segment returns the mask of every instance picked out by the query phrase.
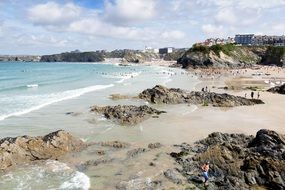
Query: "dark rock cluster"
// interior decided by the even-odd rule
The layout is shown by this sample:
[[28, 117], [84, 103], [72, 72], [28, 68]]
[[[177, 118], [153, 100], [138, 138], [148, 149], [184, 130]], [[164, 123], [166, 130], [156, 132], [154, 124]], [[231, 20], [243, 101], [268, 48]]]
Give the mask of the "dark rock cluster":
[[224, 107], [245, 106], [265, 103], [259, 99], [248, 99], [243, 97], [230, 95], [225, 93], [224, 94], [220, 94], [212, 92], [202, 92], [194, 91], [190, 92], [177, 88], [167, 88], [158, 84], [154, 88], [145, 90], [139, 94], [139, 98], [146, 100], [154, 104], [178, 104], [182, 103], [197, 104], [195, 105], [201, 104], [205, 106], [210, 105], [217, 107]]
[[104, 107], [94, 106], [91, 108], [91, 112], [94, 112], [102, 114], [108, 119], [114, 120], [123, 125], [135, 125], [151, 117], [152, 116], [157, 116], [166, 112], [157, 110], [145, 105], [144, 106], [124, 105], [119, 105], [115, 106], [106, 106]]
[[250, 189], [254, 186], [264, 187], [268, 189], [285, 189], [285, 136], [269, 130], [261, 130], [257, 132], [256, 137], [243, 135], [244, 134], [234, 134], [212, 133], [205, 139], [198, 142], [193, 146], [186, 144], [180, 145], [181, 152], [173, 152], [170, 154], [182, 167], [181, 174], [187, 178], [189, 183], [193, 183], [197, 185], [197, 187], [202, 187], [203, 179], [201, 176], [201, 167], [205, 161], [210, 161], [210, 168], [209, 172], [211, 189]]
[[269, 92], [281, 94], [285, 94], [285, 84], [282, 84], [284, 85], [274, 87], [267, 90]]

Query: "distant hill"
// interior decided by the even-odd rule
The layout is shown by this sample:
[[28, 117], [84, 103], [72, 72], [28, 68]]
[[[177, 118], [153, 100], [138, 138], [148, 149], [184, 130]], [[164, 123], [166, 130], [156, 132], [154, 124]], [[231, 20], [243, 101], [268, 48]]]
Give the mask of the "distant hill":
[[163, 59], [169, 61], [175, 61], [184, 54], [186, 50], [183, 50], [175, 51], [172, 53], [161, 55], [157, 53], [138, 51], [140, 50], [134, 50], [124, 49], [122, 50], [116, 50], [108, 52], [107, 51], [85, 52], [69, 52], [57, 54], [49, 55], [43, 55], [40, 60], [42, 62], [101, 62], [105, 60], [107, 58], [120, 58], [122, 62], [127, 62], [138, 63], [149, 62], [154, 60]]
[[40, 60], [41, 56], [31, 55], [0, 55], [0, 61], [18, 61], [31, 62], [35, 62]]
[[42, 55], [40, 61], [43, 62], [97, 62], [104, 61], [104, 57], [102, 53], [100, 52], [78, 52], [80, 53], [74, 52], [70, 52], [66, 53], [57, 54], [49, 55]]

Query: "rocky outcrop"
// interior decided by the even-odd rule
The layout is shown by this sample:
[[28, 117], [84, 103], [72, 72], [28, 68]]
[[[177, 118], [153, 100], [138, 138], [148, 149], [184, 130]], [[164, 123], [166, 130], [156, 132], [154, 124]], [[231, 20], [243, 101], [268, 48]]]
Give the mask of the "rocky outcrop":
[[198, 45], [194, 46], [184, 53], [177, 61], [178, 64], [182, 65], [183, 68], [244, 68], [251, 67], [256, 64], [265, 65], [269, 65], [284, 66], [285, 62], [285, 47], [261, 46], [238, 46], [231, 44], [227, 44], [225, 45], [214, 45], [210, 47], [206, 46], [200, 46]]
[[159, 54], [155, 53], [146, 52], [136, 51], [127, 51], [126, 53], [125, 51], [123, 58], [122, 56], [122, 60], [123, 62], [138, 63], [149, 62], [154, 60], [155, 59], [160, 59], [160, 58]]
[[173, 151], [170, 155], [184, 168], [180, 172], [188, 179], [189, 183], [195, 183], [198, 188], [204, 179], [201, 176], [201, 165], [206, 161], [210, 161], [210, 168], [209, 172], [211, 189], [249, 189], [253, 186], [258, 186], [265, 187], [269, 189], [285, 189], [285, 140], [284, 135], [277, 134], [276, 132], [268, 130], [261, 130], [257, 132], [256, 137], [243, 135], [244, 134], [234, 134], [212, 133], [207, 138], [202, 140], [191, 146], [187, 144], [180, 145], [181, 151], [177, 153]]
[[197, 104], [195, 105], [201, 104], [205, 106], [210, 105], [217, 107], [226, 107], [241, 106], [248, 105], [263, 104], [263, 101], [258, 99], [247, 99], [242, 97], [230, 95], [225, 93], [224, 94], [220, 94], [212, 92], [198, 92], [194, 91], [190, 92], [177, 88], [167, 88], [158, 84], [155, 88], [145, 90], [139, 94], [139, 98], [143, 99], [155, 104], [178, 104], [182, 103]]
[[27, 136], [15, 137], [14, 138], [10, 137], [5, 138], [0, 140], [0, 169], [5, 169], [11, 166], [16, 165], [20, 163], [33, 161], [37, 160], [58, 159], [64, 155], [70, 152], [74, 151], [78, 151], [82, 149], [86, 146], [82, 141], [74, 137], [67, 132], [60, 130], [55, 132], [54, 132], [42, 137], [31, 137]]
[[94, 112], [102, 114], [108, 119], [114, 120], [123, 125], [135, 125], [151, 117], [152, 116], [157, 116], [161, 114], [166, 112], [157, 110], [145, 105], [144, 106], [124, 105], [123, 106], [119, 105], [117, 106], [106, 106], [104, 107], [94, 106], [91, 108], [91, 112]]
[[281, 94], [285, 94], [285, 84], [282, 84], [284, 85], [274, 87], [267, 90], [269, 92]]
[[184, 55], [177, 60], [177, 63], [182, 65], [183, 68], [210, 68], [208, 67], [215, 68], [238, 68], [251, 67], [252, 65], [260, 63], [261, 60], [266, 51], [266, 47], [253, 47], [237, 46], [230, 44], [225, 45], [215, 45], [210, 47], [204, 46], [194, 46], [186, 52], [185, 51]]
[[43, 55], [40, 60], [42, 62], [99, 62], [104, 61], [104, 54], [103, 56], [102, 52], [99, 51], [97, 52], [78, 52], [80, 53], [74, 52], [70, 52], [58, 54], [48, 55]]
[[285, 65], [285, 48], [284, 46], [278, 47], [269, 46], [266, 51], [264, 55], [262, 55], [262, 57], [261, 64], [266, 65], [276, 65], [281, 67]]

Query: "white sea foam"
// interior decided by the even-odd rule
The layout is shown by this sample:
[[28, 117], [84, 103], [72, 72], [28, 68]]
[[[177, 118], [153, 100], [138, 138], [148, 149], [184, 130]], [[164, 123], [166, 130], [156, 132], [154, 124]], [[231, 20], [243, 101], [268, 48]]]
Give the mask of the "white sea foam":
[[28, 84], [27, 87], [30, 88], [36, 88], [40, 85], [36, 84]]
[[88, 190], [90, 187], [90, 178], [88, 176], [81, 172], [76, 171], [71, 178], [60, 185], [59, 189], [77, 189]]
[[88, 190], [90, 187], [90, 178], [85, 174], [81, 172], [76, 171], [71, 168], [66, 164], [61, 162], [52, 160], [48, 160], [44, 165], [35, 165], [27, 167], [20, 167], [0, 177], [0, 189], [47, 189], [51, 190], [60, 189], [73, 189]]
[[117, 73], [110, 75], [111, 74], [107, 75], [103, 75], [104, 78], [108, 78], [121, 79], [115, 82], [116, 83], [122, 83], [126, 80], [139, 76], [142, 72], [141, 71], [139, 72], [134, 72], [125, 74]]
[[[18, 96], [18, 97], [25, 105], [26, 106], [30, 104], [31, 106], [27, 108], [27, 107], [23, 108], [22, 110], [19, 108], [10, 113], [0, 115], [0, 120], [3, 120], [9, 117], [15, 116], [19, 116], [42, 108], [51, 104], [70, 99], [78, 97], [87, 93], [112, 87], [115, 86], [112, 84], [108, 84], [110, 85], [96, 85], [78, 89], [65, 91], [63, 92], [54, 93], [42, 95], [24, 96]], [[15, 98], [13, 96], [13, 100], [10, 100], [9, 97], [6, 97], [7, 100], [14, 101]], [[2, 101], [5, 101], [3, 97]]]

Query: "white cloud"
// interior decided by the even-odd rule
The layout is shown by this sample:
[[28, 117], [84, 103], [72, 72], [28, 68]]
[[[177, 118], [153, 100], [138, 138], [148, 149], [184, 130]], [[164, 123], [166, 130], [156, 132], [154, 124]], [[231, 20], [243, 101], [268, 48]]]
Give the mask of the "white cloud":
[[156, 13], [155, 8], [156, 4], [154, 0], [117, 0], [114, 2], [108, 1], [106, 2], [105, 11], [105, 19], [109, 21], [116, 24], [126, 24], [131, 23], [148, 20], [154, 17]]
[[60, 5], [54, 2], [48, 2], [44, 4], [39, 4], [34, 6], [29, 9], [28, 10], [28, 16], [31, 21], [35, 24], [44, 25], [54, 25], [66, 23], [70, 22], [77, 18], [81, 13], [81, 8], [77, 6], [72, 3], [68, 3], [63, 5]]
[[40, 34], [21, 34], [23, 35], [16, 36], [15, 39], [18, 45], [22, 45], [27, 46], [27, 45], [31, 46], [40, 45], [58, 47], [63, 47], [69, 42], [65, 39], [60, 39], [53, 36]]
[[70, 31], [75, 32], [79, 32], [85, 34], [109, 37], [115, 38], [128, 39], [139, 39], [141, 36], [143, 39], [143, 33], [140, 29], [128, 27], [119, 26], [115, 26], [101, 21], [98, 19], [90, 19], [86, 18], [78, 21], [76, 21], [70, 24], [69, 28], [66, 28]]
[[207, 25], [202, 25], [202, 31], [207, 35], [205, 36], [212, 37], [221, 37], [225, 36], [226, 33], [224, 27], [222, 25], [218, 25], [206, 24]]
[[240, 8], [245, 9], [243, 8], [261, 9], [259, 8], [265, 9], [278, 7], [284, 5], [285, 5], [285, 0], [208, 0], [208, 2], [212, 2], [211, 3], [216, 5], [219, 7], [231, 7]]
[[185, 34], [181, 31], [177, 30], [173, 30], [162, 32], [158, 30], [147, 28], [130, 27], [113, 25], [103, 22], [98, 19], [82, 19], [84, 20], [77, 21], [72, 23], [68, 29], [70, 31], [74, 32], [78, 32], [94, 36], [98, 36], [109, 37], [117, 39], [134, 40], [146, 41], [168, 39], [169, 40], [175, 40], [184, 38]]
[[163, 32], [161, 36], [166, 39], [183, 39], [185, 37], [185, 33], [181, 31], [177, 30], [172, 30], [174, 31]]
[[94, 2], [103, 1], [102, 7], [96, 8], [89, 7], [80, 1], [68, 0], [30, 0], [26, 1], [18, 0], [0, 0], [0, 17], [3, 21], [4, 25], [0, 26], [0, 35], [1, 41], [0, 48], [1, 52], [13, 51], [18, 44], [28, 48], [19, 48], [18, 52], [23, 51], [59, 52], [74, 49], [83, 49], [87, 50], [102, 49], [125, 48], [142, 48], [146, 45], [151, 45], [156, 47], [169, 46], [189, 47], [198, 41], [202, 41], [206, 38], [211, 37], [222, 37], [233, 36], [237, 33], [241, 33], [284, 34], [285, 28], [284, 24], [285, 0], [189, 0], [94, 0]]
[[236, 24], [237, 20], [238, 20], [232, 9], [221, 9], [215, 17], [216, 21], [220, 23], [227, 24]]

